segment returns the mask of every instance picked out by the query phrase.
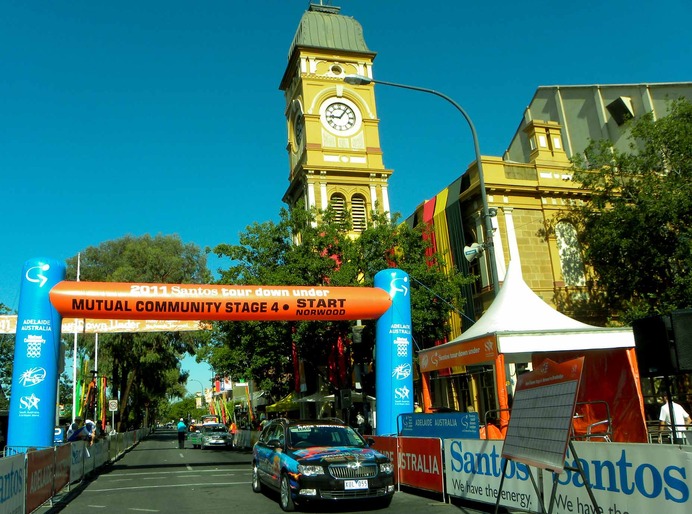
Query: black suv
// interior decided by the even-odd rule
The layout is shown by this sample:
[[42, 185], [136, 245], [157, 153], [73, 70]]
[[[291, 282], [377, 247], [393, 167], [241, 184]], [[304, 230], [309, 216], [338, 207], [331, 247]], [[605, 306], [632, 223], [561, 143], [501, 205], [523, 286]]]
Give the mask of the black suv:
[[315, 501], [367, 500], [370, 504], [375, 503], [384, 508], [390, 505], [395, 489], [394, 484], [393, 465], [388, 457], [372, 448], [373, 439], [366, 440], [355, 430], [339, 420], [290, 420], [281, 418], [272, 420], [266, 425], [253, 449], [252, 489], [256, 492], [261, 492], [264, 485], [280, 492], [280, 507], [285, 511], [294, 511], [296, 505], [304, 502]]

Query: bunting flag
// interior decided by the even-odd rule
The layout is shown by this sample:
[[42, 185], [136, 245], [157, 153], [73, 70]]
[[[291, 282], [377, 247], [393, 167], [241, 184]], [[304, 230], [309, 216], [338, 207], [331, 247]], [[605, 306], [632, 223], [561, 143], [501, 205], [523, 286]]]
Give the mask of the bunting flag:
[[251, 422], [254, 422], [255, 417], [254, 414], [252, 400], [250, 394], [249, 388], [249, 384], [245, 386], [247, 400], [248, 402], [248, 412], [249, 418]]
[[100, 380], [101, 381], [100, 388], [99, 400], [100, 404], [100, 420], [101, 429], [104, 430], [107, 422], [107, 407], [108, 401], [106, 396], [107, 390], [107, 377], [103, 376]]
[[221, 422], [225, 424], [226, 424], [227, 415], [225, 402], [221, 399], [219, 402], [221, 418]]
[[291, 345], [292, 356], [292, 360], [294, 371], [294, 388], [296, 392], [299, 392], [300, 390], [301, 377], [297, 346], [294, 340], [292, 340]]

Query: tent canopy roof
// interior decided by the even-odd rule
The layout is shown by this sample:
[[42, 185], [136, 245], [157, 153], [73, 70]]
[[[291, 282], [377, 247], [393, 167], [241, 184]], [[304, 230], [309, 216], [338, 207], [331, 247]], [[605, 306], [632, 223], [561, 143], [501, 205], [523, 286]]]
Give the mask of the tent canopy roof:
[[[573, 319], [555, 310], [531, 290], [523, 279], [519, 262], [511, 260], [501, 289], [494, 301], [477, 322], [457, 338], [445, 344], [419, 352], [422, 358], [441, 352], [448, 352], [451, 348], [476, 341], [495, 341], [497, 354], [505, 354], [505, 362], [529, 362], [533, 352], [617, 348], [634, 346], [634, 337], [630, 327], [614, 328], [602, 328], [586, 324]], [[455, 362], [454, 365], [473, 364], [481, 364], [477, 361], [467, 363]], [[434, 369], [442, 369], [446, 367], [441, 361]], [[487, 364], [493, 361], [489, 358]]]

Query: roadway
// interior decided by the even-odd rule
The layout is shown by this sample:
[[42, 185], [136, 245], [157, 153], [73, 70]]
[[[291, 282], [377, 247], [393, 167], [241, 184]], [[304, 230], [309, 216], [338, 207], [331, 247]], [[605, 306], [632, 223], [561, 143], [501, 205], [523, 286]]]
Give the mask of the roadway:
[[[78, 484], [72, 484], [69, 491], [64, 491], [55, 497], [52, 506], [44, 505], [35, 512], [43, 514], [62, 512], [67, 514], [120, 513], [161, 513], [224, 512], [230, 510], [247, 514], [281, 513], [281, 509], [274, 493], [253, 493], [251, 489], [251, 452], [234, 450], [178, 448], [175, 430], [159, 429], [137, 445], [115, 462], [103, 468], [97, 473]], [[483, 512], [463, 506], [443, 502], [439, 499], [400, 491], [395, 494], [391, 507], [380, 511], [390, 514], [434, 512], [453, 514], [474, 514]], [[338, 507], [318, 506], [307, 508], [306, 512], [379, 512], [367, 505], [344, 504]]]

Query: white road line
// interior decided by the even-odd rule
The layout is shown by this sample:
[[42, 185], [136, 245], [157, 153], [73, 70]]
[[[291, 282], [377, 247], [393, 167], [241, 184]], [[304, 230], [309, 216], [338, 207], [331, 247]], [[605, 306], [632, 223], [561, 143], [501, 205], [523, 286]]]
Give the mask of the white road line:
[[151, 509], [139, 508], [129, 508], [127, 509], [131, 511], [146, 512], [160, 512], [160, 510]]
[[[192, 468], [188, 469], [175, 471], [158, 471], [135, 473], [113, 473], [99, 476], [99, 480], [107, 478], [117, 480], [121, 479], [126, 480], [122, 477], [137, 477], [149, 475], [168, 475], [185, 474], [193, 471], [200, 474], [211, 473], [217, 473], [221, 470], [219, 468], [213, 469], [206, 469]], [[252, 471], [249, 466], [246, 470], [248, 474]], [[127, 478], [127, 480], [131, 480], [131, 478]]]
[[89, 493], [96, 493], [117, 491], [130, 490], [135, 490], [168, 488], [187, 487], [205, 487], [218, 486], [241, 485], [247, 485], [251, 483], [249, 480], [244, 482], [229, 482], [207, 483], [197, 483], [160, 485], [142, 486], [125, 487], [97, 489], [89, 488], [86, 489], [79, 494]]

